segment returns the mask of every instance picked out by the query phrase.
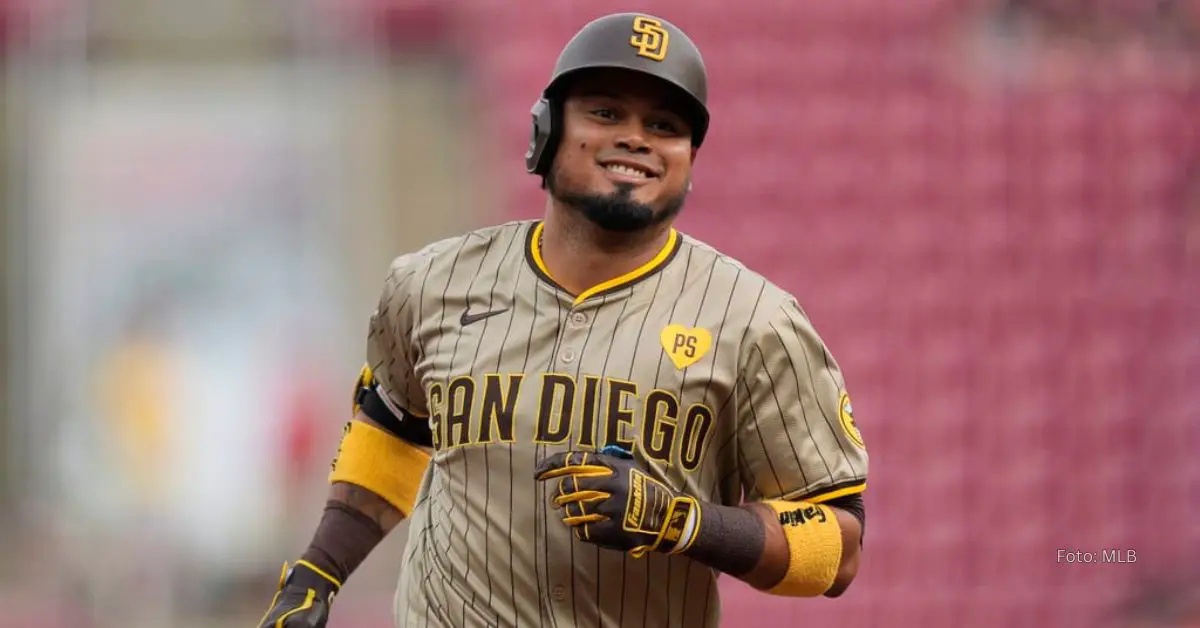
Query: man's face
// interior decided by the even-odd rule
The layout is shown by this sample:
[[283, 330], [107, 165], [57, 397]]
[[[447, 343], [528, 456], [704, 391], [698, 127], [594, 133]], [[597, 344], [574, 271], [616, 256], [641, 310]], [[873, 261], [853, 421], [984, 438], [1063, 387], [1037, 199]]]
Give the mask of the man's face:
[[599, 70], [586, 73], [574, 82], [564, 99], [563, 134], [546, 184], [551, 195], [598, 226], [609, 231], [634, 232], [669, 221], [681, 210], [689, 187], [694, 152], [691, 143], [691, 131], [676, 92], [655, 78], [620, 70]]

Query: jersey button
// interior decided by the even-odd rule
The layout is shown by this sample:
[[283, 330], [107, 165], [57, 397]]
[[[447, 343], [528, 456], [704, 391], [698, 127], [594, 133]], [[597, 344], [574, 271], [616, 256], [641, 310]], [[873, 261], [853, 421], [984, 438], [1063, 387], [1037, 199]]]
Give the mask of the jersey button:
[[587, 314], [581, 312], [577, 312], [571, 315], [571, 321], [574, 325], [579, 326], [585, 326], [588, 322], [588, 318]]
[[576, 356], [573, 349], [567, 348], [561, 353], [560, 358], [564, 363], [568, 363], [573, 362]]
[[560, 585], [555, 585], [552, 589], [552, 596], [555, 600], [559, 601], [563, 601], [566, 597], [566, 591], [564, 586]]

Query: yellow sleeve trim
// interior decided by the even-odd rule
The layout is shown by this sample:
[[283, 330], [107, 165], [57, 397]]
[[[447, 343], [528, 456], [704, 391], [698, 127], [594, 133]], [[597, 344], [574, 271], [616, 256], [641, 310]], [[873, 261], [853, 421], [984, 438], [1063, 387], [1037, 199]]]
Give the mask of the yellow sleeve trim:
[[343, 482], [354, 484], [374, 492], [406, 516], [411, 514], [423, 476], [430, 459], [429, 455], [420, 448], [368, 423], [353, 419], [347, 425], [329, 479], [330, 483]]
[[816, 597], [825, 594], [833, 584], [840, 567], [842, 555], [841, 530], [836, 515], [829, 506], [807, 502], [772, 501], [763, 502], [775, 511], [788, 543], [790, 554], [788, 569], [782, 580], [766, 591], [771, 594], [790, 597]]
[[846, 487], [804, 498], [803, 501], [812, 504], [817, 504], [822, 503], [846, 496], [865, 492], [867, 486], [865, 482], [860, 484]]

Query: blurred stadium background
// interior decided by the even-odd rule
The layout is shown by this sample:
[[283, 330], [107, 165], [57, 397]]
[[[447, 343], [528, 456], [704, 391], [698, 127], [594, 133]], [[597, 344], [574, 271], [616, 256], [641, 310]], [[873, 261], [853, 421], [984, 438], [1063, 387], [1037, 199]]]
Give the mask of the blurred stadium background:
[[[819, 2], [682, 0], [533, 2], [526, 0], [6, 0], [0, 4], [3, 39], [0, 272], [0, 628], [252, 626], [266, 606], [282, 560], [300, 552], [321, 509], [326, 471], [362, 355], [366, 319], [391, 257], [466, 228], [543, 212], [541, 192], [521, 168], [530, 106], [566, 39], [587, 20], [615, 9], [660, 13], [694, 35], [710, 65], [713, 123], [681, 228], [748, 262], [798, 295], [846, 368], [873, 462], [864, 570], [847, 597], [834, 601], [767, 598], [726, 582], [726, 625], [976, 627], [1200, 626], [1200, 2], [1143, 0], [831, 0]], [[331, 627], [388, 628], [403, 527], [356, 574], [336, 608]], [[1059, 564], [1057, 551], [1135, 549], [1133, 565]]]

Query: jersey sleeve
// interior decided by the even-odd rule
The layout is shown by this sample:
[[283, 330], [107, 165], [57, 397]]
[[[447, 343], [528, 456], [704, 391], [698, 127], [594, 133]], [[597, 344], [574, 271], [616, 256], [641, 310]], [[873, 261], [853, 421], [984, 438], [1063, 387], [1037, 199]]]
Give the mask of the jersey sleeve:
[[789, 297], [750, 334], [741, 367], [738, 444], [743, 488], [747, 501], [782, 499], [821, 502], [865, 491], [869, 457], [854, 419], [852, 407], [840, 367], [794, 298]]
[[421, 417], [429, 416], [423, 388], [414, 370], [416, 359], [416, 345], [414, 334], [416, 320], [417, 300], [420, 296], [417, 264], [411, 255], [398, 257], [392, 263], [376, 308], [370, 318], [367, 345], [367, 362], [381, 399], [396, 416], [411, 415]]

